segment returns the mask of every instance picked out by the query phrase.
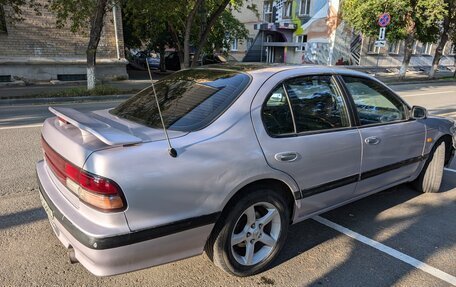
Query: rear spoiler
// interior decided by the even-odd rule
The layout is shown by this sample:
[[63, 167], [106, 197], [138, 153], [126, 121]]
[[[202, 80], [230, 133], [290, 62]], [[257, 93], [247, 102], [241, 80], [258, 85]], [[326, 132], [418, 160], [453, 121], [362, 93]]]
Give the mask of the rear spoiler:
[[49, 107], [49, 111], [55, 115], [59, 118], [69, 123], [83, 131], [87, 132], [95, 136], [100, 140], [110, 146], [121, 145], [134, 144], [142, 142], [141, 139], [123, 131], [117, 129], [105, 123], [94, 118], [88, 116], [74, 109], [68, 108], [59, 108]]

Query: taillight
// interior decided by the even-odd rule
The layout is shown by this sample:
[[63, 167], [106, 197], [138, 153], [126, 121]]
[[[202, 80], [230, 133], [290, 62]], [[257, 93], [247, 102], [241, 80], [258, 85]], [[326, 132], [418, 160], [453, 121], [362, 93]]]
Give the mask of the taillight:
[[75, 166], [66, 160], [50, 147], [42, 137], [42, 145], [47, 163], [58, 179], [83, 202], [102, 211], [120, 211], [125, 209], [126, 205], [122, 191], [118, 185], [114, 181], [88, 172]]

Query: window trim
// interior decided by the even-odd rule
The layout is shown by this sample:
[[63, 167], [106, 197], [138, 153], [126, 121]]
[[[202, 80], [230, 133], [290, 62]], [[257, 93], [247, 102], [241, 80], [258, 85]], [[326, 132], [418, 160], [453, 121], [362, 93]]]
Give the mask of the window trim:
[[[264, 129], [269, 137], [274, 138], [287, 138], [303, 136], [336, 132], [339, 132], [356, 129], [357, 127], [357, 123], [354, 119], [352, 112], [351, 102], [347, 97], [346, 93], [344, 93], [337, 78], [338, 75], [329, 73], [319, 74], [295, 75], [282, 79], [278, 84], [273, 87], [264, 99], [260, 112], [260, 116]], [[315, 76], [323, 77], [326, 76], [330, 77], [330, 81], [333, 83], [337, 93], [342, 97], [344, 104], [344, 108], [348, 116], [349, 124], [348, 126], [344, 127], [327, 129], [310, 131], [297, 132], [296, 126], [296, 122], [294, 120], [294, 114], [288, 94], [287, 90], [286, 92], [285, 82], [293, 79], [307, 77], [313, 77]], [[284, 89], [287, 99], [290, 110], [292, 114], [293, 126], [296, 132], [277, 135], [271, 134], [265, 125], [263, 117], [263, 111], [266, 104], [272, 93], [276, 89], [281, 86]]]
[[[293, 1], [291, 0], [285, 0], [282, 7], [282, 19], [291, 19], [293, 14]], [[289, 9], [285, 9], [288, 8], [289, 6]], [[288, 13], [289, 11], [289, 15]]]
[[[304, 0], [300, 0], [299, 11], [299, 16], [310, 16], [311, 2], [311, 0]], [[303, 1], [307, 2], [306, 3], [306, 7], [305, 10], [309, 10], [305, 12], [307, 13], [301, 13], [302, 11], [302, 5]]]
[[[415, 119], [411, 118], [411, 113], [410, 115], [411, 107], [407, 103], [390, 88], [381, 82], [375, 79], [370, 78], [365, 76], [345, 74], [338, 74], [337, 77], [343, 87], [343, 89], [349, 99], [351, 107], [352, 107], [351, 111], [354, 115], [357, 128], [365, 128], [403, 123], [411, 121], [415, 121]], [[383, 123], [378, 123], [363, 125], [361, 124], [358, 112], [356, 108], [356, 105], [352, 96], [348, 89], [347, 85], [343, 78], [344, 76], [347, 77], [362, 79], [374, 82], [379, 84], [387, 90], [389, 95], [399, 101], [404, 107], [405, 111], [406, 119], [399, 120]]]

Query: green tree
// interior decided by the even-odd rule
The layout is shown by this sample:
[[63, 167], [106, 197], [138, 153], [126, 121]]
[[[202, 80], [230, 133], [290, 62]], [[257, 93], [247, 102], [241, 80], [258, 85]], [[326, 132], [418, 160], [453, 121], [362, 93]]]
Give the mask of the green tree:
[[96, 64], [96, 54], [104, 23], [104, 18], [106, 14], [116, 3], [105, 0], [48, 0], [49, 2], [48, 8], [57, 15], [57, 27], [63, 27], [68, 25], [73, 32], [87, 33], [87, 27], [89, 27], [89, 40], [86, 51], [87, 67], [87, 89], [90, 90], [95, 88], [96, 78], [95, 70]]
[[412, 54], [412, 50], [414, 41], [418, 40], [422, 42], [433, 42], [437, 41], [438, 33], [438, 27], [437, 23], [443, 19], [445, 12], [445, 5], [444, 0], [346, 0], [343, 2], [342, 13], [343, 19], [349, 23], [355, 30], [362, 32], [364, 36], [373, 37], [377, 37], [379, 28], [377, 22], [378, 16], [385, 12], [389, 12], [391, 16], [391, 22], [387, 29], [387, 41], [392, 42], [403, 40], [405, 43], [404, 56], [399, 74], [399, 78], [404, 78], [409, 65]]
[[431, 68], [429, 74], [429, 78], [434, 78], [436, 69], [437, 69], [443, 53], [444, 48], [451, 36], [455, 33], [456, 27], [456, 0], [445, 0], [446, 8], [443, 20], [441, 23], [438, 23], [440, 27], [438, 44], [436, 48]]
[[242, 23], [236, 18], [233, 15], [229, 10], [225, 10], [220, 17], [214, 26], [208, 38], [204, 51], [207, 53], [211, 53], [215, 50], [216, 51], [225, 50], [229, 50], [232, 42], [236, 39], [246, 39], [248, 36], [248, 31]]
[[35, 10], [36, 14], [40, 16], [41, 12], [40, 9], [42, 5], [34, 0], [0, 0], [0, 12], [3, 12], [2, 7], [8, 7], [7, 11], [6, 11], [4, 16], [5, 16], [12, 22], [18, 21], [22, 21], [23, 20], [22, 13], [22, 9], [25, 7], [31, 8], [31, 9]]
[[[208, 49], [220, 46], [227, 46], [223, 41], [226, 34], [230, 38], [236, 37], [243, 38], [247, 33], [243, 29], [242, 24], [233, 17], [228, 11], [229, 7], [237, 9], [243, 4], [243, 0], [197, 0], [181, 1], [138, 0], [134, 2], [127, 1], [124, 8], [124, 12], [129, 14], [134, 23], [127, 23], [126, 26], [132, 25], [135, 28], [130, 30], [145, 43], [152, 43], [151, 39], [158, 39], [152, 34], [164, 36], [162, 33], [169, 33], [168, 44], [172, 43], [172, 46], [177, 50], [182, 68], [193, 66], [197, 64], [201, 53]], [[192, 62], [190, 62], [190, 48], [195, 47], [195, 53]], [[253, 5], [248, 8], [254, 10], [257, 7]], [[146, 29], [145, 33], [137, 32]], [[220, 30], [225, 29], [223, 33]]]

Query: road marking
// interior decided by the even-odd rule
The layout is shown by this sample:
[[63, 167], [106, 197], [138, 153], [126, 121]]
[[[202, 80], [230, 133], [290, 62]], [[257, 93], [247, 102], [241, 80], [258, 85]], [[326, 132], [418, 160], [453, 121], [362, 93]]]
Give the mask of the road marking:
[[452, 172], [455, 172], [456, 174], [456, 170], [455, 169], [445, 168], [444, 169], [444, 170]]
[[18, 129], [27, 128], [43, 127], [42, 126], [43, 124], [36, 124], [32, 125], [26, 125], [14, 126], [0, 127], [0, 130]]
[[429, 274], [442, 280], [446, 282], [456, 286], [456, 277], [442, 271], [429, 265], [414, 258], [381, 243], [366, 237], [349, 229], [335, 223], [319, 216], [316, 216], [312, 218], [318, 222], [326, 226], [336, 230], [356, 240], [361, 242], [374, 248], [406, 263]]
[[[421, 96], [427, 95], [438, 94], [443, 94], [454, 93], [454, 91], [442, 91], [438, 92], [423, 93], [417, 94], [412, 94], [400, 95], [403, 97]], [[402, 92], [398, 92], [399, 94]]]

